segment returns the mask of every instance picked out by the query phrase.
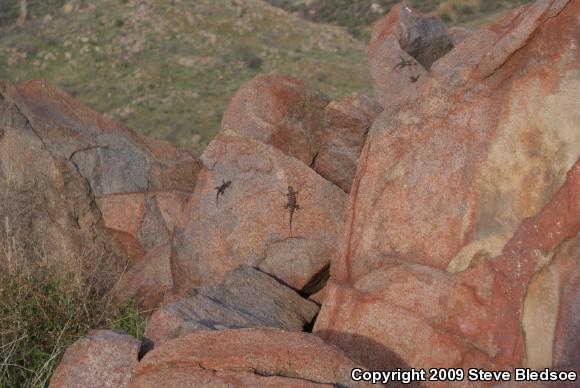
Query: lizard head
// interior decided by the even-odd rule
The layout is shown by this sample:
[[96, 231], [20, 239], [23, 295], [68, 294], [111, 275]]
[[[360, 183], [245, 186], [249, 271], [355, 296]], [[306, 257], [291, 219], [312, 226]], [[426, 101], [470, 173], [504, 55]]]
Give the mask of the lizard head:
[[288, 192], [294, 192], [294, 190], [292, 186], [288, 186]]

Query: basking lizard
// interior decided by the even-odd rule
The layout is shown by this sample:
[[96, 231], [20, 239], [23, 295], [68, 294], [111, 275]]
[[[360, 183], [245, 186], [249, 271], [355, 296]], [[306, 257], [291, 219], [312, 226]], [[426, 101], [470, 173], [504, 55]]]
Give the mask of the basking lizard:
[[216, 206], [218, 205], [218, 201], [220, 194], [223, 195], [225, 194], [225, 190], [230, 186], [232, 182], [230, 181], [226, 181], [222, 180], [222, 184], [221, 185], [214, 188], [216, 191], [217, 189], [216, 198]]
[[409, 60], [407, 60], [401, 56], [400, 57], [400, 62], [396, 64], [394, 68], [392, 69], [402, 69], [406, 67], [409, 67], [414, 66], [417, 64], [413, 59]]
[[292, 237], [292, 220], [294, 212], [300, 209], [299, 205], [297, 204], [297, 200], [296, 196], [299, 192], [294, 190], [292, 186], [288, 186], [288, 191], [289, 192], [284, 195], [288, 198], [288, 202], [285, 206], [285, 208], [289, 210], [290, 215], [289, 217], [289, 221], [290, 237]]

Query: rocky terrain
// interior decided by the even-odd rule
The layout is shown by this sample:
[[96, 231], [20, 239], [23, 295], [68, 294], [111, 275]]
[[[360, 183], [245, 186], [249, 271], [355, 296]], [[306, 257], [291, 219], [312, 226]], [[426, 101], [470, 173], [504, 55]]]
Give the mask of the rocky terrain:
[[[368, 383], [351, 379], [352, 370], [455, 368], [511, 371], [518, 368], [580, 370], [580, 59], [580, 2], [572, 0], [542, 0], [516, 9], [496, 23], [475, 31], [447, 27], [441, 20], [398, 4], [374, 24], [367, 50], [372, 90], [333, 100], [307, 81], [287, 75], [258, 74], [239, 88], [224, 107], [220, 131], [199, 157], [170, 143], [141, 135], [90, 109], [46, 81], [0, 84], [0, 186], [4, 201], [20, 201], [31, 205], [9, 207], [0, 215], [26, 236], [28, 249], [42, 247], [53, 270], [66, 275], [86, 262], [63, 263], [66, 252], [102, 266], [104, 275], [121, 280], [108, 285], [116, 302], [135, 300], [149, 315], [143, 339], [111, 330], [95, 330], [69, 347], [51, 380], [50, 387], [264, 386], [268, 387], [363, 386]], [[455, 382], [416, 381], [411, 386], [487, 386], [501, 383], [464, 380]], [[553, 386], [577, 386], [577, 381]]]

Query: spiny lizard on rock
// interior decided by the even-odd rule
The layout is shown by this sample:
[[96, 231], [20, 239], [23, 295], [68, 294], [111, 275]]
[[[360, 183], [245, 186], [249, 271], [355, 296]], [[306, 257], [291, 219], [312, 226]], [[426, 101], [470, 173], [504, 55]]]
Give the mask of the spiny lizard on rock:
[[416, 66], [417, 64], [413, 59], [407, 60], [401, 56], [400, 57], [400, 62], [396, 64], [393, 70], [398, 69], [402, 69], [406, 67]]
[[290, 237], [292, 237], [292, 220], [294, 212], [300, 209], [299, 205], [297, 203], [297, 199], [296, 195], [298, 194], [298, 191], [294, 191], [293, 187], [292, 186], [288, 186], [288, 191], [289, 192], [284, 195], [288, 198], [288, 201], [286, 205], [285, 204], [285, 208], [289, 210], [290, 215], [289, 217], [289, 221]]
[[232, 182], [228, 180], [229, 181], [226, 181], [222, 180], [222, 184], [221, 185], [214, 188], [216, 191], [217, 189], [216, 198], [216, 206], [218, 205], [218, 201], [220, 193], [222, 195], [226, 194], [225, 193], [225, 190], [230, 186]]

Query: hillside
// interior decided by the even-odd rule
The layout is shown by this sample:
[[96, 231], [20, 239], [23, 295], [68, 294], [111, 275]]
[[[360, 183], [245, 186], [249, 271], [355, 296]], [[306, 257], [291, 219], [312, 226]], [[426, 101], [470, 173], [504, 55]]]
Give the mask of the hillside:
[[[400, 0], [359, 0], [355, 1], [345, 0], [266, 0], [271, 4], [301, 16], [305, 19], [321, 23], [328, 23], [346, 27], [351, 34], [364, 40], [368, 38], [370, 26], [379, 18], [390, 10], [393, 5], [397, 4]], [[528, 3], [532, 0], [407, 0], [406, 4], [415, 9], [436, 15], [450, 25], [477, 27], [490, 23], [502, 16], [508, 10], [524, 3]]]
[[240, 85], [260, 72], [284, 73], [301, 77], [333, 97], [341, 97], [353, 91], [370, 89], [364, 44], [337, 27], [312, 23], [256, 0], [195, 0], [171, 1], [141, 0], [103, 0], [98, 3], [77, 1], [65, 4], [60, 0], [29, 2], [29, 16], [22, 32], [14, 25], [18, 12], [17, 1], [13, 0], [11, 8], [5, 1], [0, 9], [0, 78], [19, 82], [35, 78], [46, 78], [96, 110], [107, 114], [140, 132], [157, 137], [165, 138], [183, 146], [192, 145], [192, 134], [201, 136], [201, 149], [219, 129], [220, 117], [230, 96]]
[[[97, 3], [78, 0], [28, 0], [28, 15], [22, 31], [16, 26], [19, 10], [18, 0], [7, 0], [0, 3], [0, 78], [17, 82], [44, 77], [96, 110], [104, 113], [145, 134], [167, 139], [200, 152], [216, 133], [227, 101], [235, 90], [258, 73], [280, 73], [298, 76], [336, 99], [360, 90], [371, 90], [367, 68], [366, 41], [370, 25], [397, 1], [391, 0], [332, 1], [268, 0], [271, 5], [259, 0], [101, 0]], [[460, 0], [411, 0], [409, 4], [427, 12], [431, 11], [453, 24], [462, 23], [476, 25], [496, 19], [502, 11], [526, 0], [494, 1]]]

